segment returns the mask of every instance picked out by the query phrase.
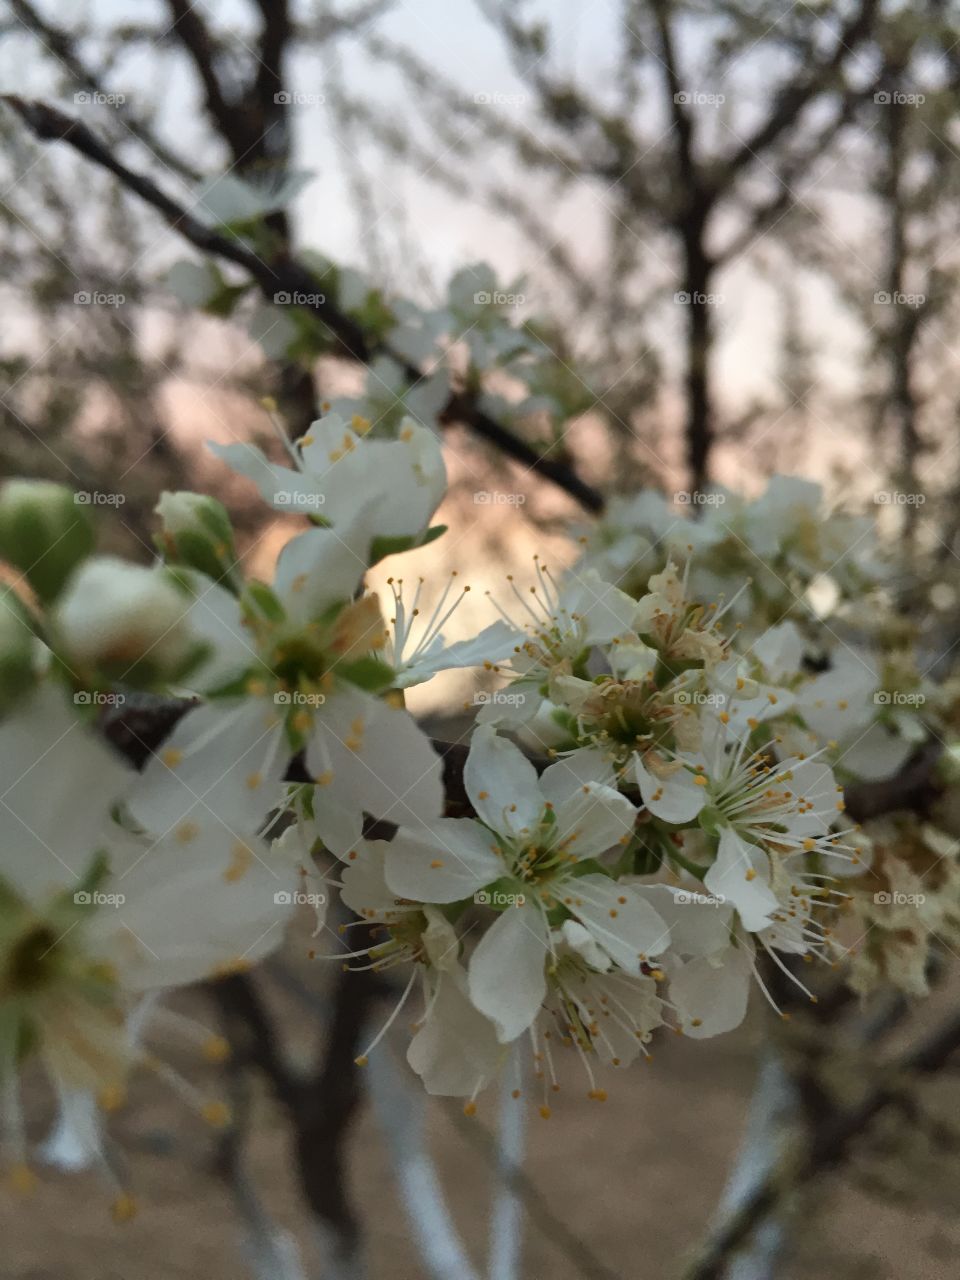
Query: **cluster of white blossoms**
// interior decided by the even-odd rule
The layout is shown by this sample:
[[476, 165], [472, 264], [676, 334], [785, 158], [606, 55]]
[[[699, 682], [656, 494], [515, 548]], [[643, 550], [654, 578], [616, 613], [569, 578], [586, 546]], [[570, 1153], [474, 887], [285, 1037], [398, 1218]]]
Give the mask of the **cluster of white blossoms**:
[[[502, 617], [469, 641], [446, 644], [449, 587], [430, 617], [396, 585], [389, 618], [364, 583], [370, 567], [440, 536], [432, 520], [447, 483], [437, 434], [402, 418], [392, 439], [371, 433], [368, 418], [330, 411], [275, 462], [248, 444], [216, 450], [279, 512], [302, 516], [305, 527], [283, 546], [271, 583], [247, 577], [223, 506], [193, 492], [162, 495], [157, 562], [148, 568], [93, 553], [86, 509], [53, 484], [10, 483], [0, 494], [0, 774], [0, 1072], [4, 1154], [25, 1179], [27, 1148], [19, 1096], [24, 1071], [48, 1072], [76, 1144], [111, 1170], [93, 1100], [115, 1105], [133, 1066], [157, 1061], [147, 1046], [160, 992], [242, 970], [279, 945], [301, 898], [315, 909], [313, 953], [397, 975], [397, 1001], [361, 1061], [388, 1030], [413, 1024], [406, 1056], [429, 1092], [475, 1100], [523, 1044], [530, 1048], [547, 1115], [562, 1053], [582, 1062], [593, 1098], [605, 1097], [597, 1068], [629, 1066], [664, 1027], [699, 1040], [737, 1027], [771, 964], [791, 977], [796, 958], [838, 961], [859, 941], [844, 934], [871, 860], [871, 841], [845, 818], [842, 783], [894, 775], [927, 732], [921, 703], [884, 698], [886, 671], [867, 647], [824, 638], [790, 607], [770, 627], [756, 621], [759, 565], [805, 583], [844, 560], [843, 592], [866, 580], [872, 549], [851, 557], [856, 525], [817, 518], [811, 489], [779, 479], [756, 504], [740, 504], [724, 538], [713, 521], [687, 522], [676, 538], [648, 496], [615, 510], [579, 564], [556, 576], [538, 559], [529, 588], [513, 582], [499, 604]], [[404, 690], [456, 666], [497, 681], [471, 731], [460, 780], [445, 792], [443, 754], [404, 707]], [[117, 719], [135, 744], [138, 698], [151, 692], [183, 702], [138, 772], [103, 732]], [[900, 894], [925, 872], [918, 841], [890, 854], [888, 833], [880, 851], [885, 882]], [[924, 945], [956, 911], [957, 875], [940, 870], [928, 893], [946, 895], [916, 928]], [[215, 1124], [226, 1109], [177, 1077], [175, 1086]], [[861, 961], [858, 984], [890, 976], [890, 952]], [[904, 926], [873, 903], [882, 933], [901, 946]], [[750, 548], [751, 569], [727, 553], [739, 541]]]

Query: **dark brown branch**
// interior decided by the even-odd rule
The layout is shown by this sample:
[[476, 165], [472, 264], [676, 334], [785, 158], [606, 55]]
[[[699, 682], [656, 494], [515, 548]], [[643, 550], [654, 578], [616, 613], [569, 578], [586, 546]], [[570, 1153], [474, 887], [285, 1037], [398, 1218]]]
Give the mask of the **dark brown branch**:
[[[171, 229], [202, 251], [222, 258], [245, 269], [269, 301], [277, 292], [310, 295], [316, 300], [305, 309], [317, 317], [340, 346], [344, 355], [365, 364], [379, 354], [390, 355], [399, 362], [411, 384], [421, 380], [422, 372], [394, 353], [387, 345], [369, 341], [361, 327], [319, 292], [317, 278], [294, 259], [284, 256], [267, 262], [238, 239], [227, 237], [207, 226], [158, 188], [152, 180], [129, 169], [85, 126], [50, 105], [6, 94], [1, 100], [13, 108], [40, 141], [62, 141], [114, 175], [122, 185], [162, 215]], [[440, 416], [441, 423], [463, 422], [475, 433], [514, 460], [560, 487], [588, 510], [599, 513], [605, 504], [602, 495], [579, 477], [567, 463], [541, 453], [478, 408], [473, 398], [460, 393], [453, 395]]]
[[824, 90], [828, 88], [857, 48], [873, 31], [880, 7], [879, 0], [863, 0], [838, 35], [832, 53], [807, 72], [805, 68], [799, 78], [779, 92], [769, 115], [722, 167], [715, 183], [717, 193], [729, 187], [733, 178], [744, 168], [770, 148], [785, 131], [794, 124], [800, 113]]

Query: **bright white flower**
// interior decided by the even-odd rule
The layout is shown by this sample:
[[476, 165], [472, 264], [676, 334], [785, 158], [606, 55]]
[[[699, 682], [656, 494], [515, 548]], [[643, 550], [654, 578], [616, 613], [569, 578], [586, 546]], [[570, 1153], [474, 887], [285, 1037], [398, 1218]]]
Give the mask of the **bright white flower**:
[[385, 858], [389, 845], [382, 841], [360, 840], [343, 867], [342, 899], [366, 924], [376, 926], [374, 939], [370, 947], [349, 953], [349, 958], [379, 970], [412, 965], [408, 981], [391, 1015], [358, 1060], [364, 1063], [399, 1016], [419, 977], [425, 1009], [408, 1049], [408, 1060], [430, 1094], [473, 1098], [495, 1075], [504, 1057], [492, 1023], [470, 1002], [460, 956], [461, 945], [455, 929], [436, 906], [399, 899], [385, 881]]
[[210, 445], [211, 449], [240, 474], [252, 479], [269, 505], [286, 513], [308, 515], [337, 529], [350, 525], [365, 562], [419, 543], [427, 532], [429, 521], [446, 492], [446, 474], [441, 448], [435, 433], [407, 419], [395, 441], [368, 438], [369, 421], [356, 418], [351, 426], [333, 412], [313, 423], [304, 436], [288, 448], [294, 469], [271, 463], [256, 446], [250, 444]]
[[432, 819], [442, 812], [441, 764], [427, 737], [404, 709], [374, 695], [390, 685], [394, 673], [377, 655], [387, 638], [375, 597], [353, 598], [363, 567], [352, 544], [363, 532], [348, 526], [340, 531], [313, 529], [289, 542], [280, 556], [273, 589], [252, 583], [239, 598], [197, 575], [197, 593], [190, 611], [191, 626], [210, 646], [213, 658], [197, 675], [197, 688], [221, 695], [186, 714], [146, 766], [130, 805], [139, 820], [150, 829], [164, 831], [186, 814], [202, 813], [208, 804], [256, 828], [275, 804], [292, 756], [302, 749], [307, 771], [324, 792], [315, 809], [325, 840], [336, 853], [346, 852], [359, 835], [364, 811], [380, 818], [409, 823]]
[[583, 862], [628, 841], [635, 816], [632, 804], [611, 786], [612, 770], [595, 752], [583, 752], [549, 767], [540, 778], [519, 749], [485, 725], [475, 730], [465, 770], [465, 787], [479, 819], [444, 819], [419, 832], [401, 829], [386, 851], [386, 879], [391, 889], [401, 897], [423, 902], [452, 903], [474, 896], [495, 907], [510, 903], [477, 945], [469, 964], [469, 991], [476, 1006], [496, 1023], [502, 1042], [512, 1040], [532, 1024], [547, 992], [545, 966], [551, 948], [548, 914], [560, 908], [587, 928], [608, 957], [628, 973], [639, 973], [643, 962], [667, 946], [667, 932], [660, 917], [641, 899], [599, 871], [581, 874]]
[[717, 837], [716, 858], [702, 879], [709, 891], [736, 908], [745, 929], [753, 933], [768, 928], [781, 904], [772, 883], [776, 861], [792, 854], [817, 851], [827, 857], [837, 854], [830, 828], [844, 805], [829, 766], [812, 760], [787, 759], [776, 765], [748, 748], [749, 736], [741, 736], [728, 746], [725, 731], [719, 726], [705, 738], [705, 754], [699, 757], [635, 757], [636, 776], [644, 803], [653, 815], [670, 823], [685, 824], [697, 819], [703, 828]]
[[61, 1095], [119, 1088], [139, 1050], [128, 1019], [140, 994], [206, 978], [253, 962], [279, 943], [289, 908], [276, 896], [295, 884], [295, 867], [276, 861], [258, 840], [209, 811], [203, 821], [184, 822], [161, 840], [124, 831], [110, 813], [129, 791], [133, 772], [108, 747], [76, 722], [57, 689], [44, 685], [23, 707], [0, 723], [0, 983], [0, 1073], [4, 1080], [7, 1136], [21, 1162], [24, 1156], [16, 1077], [24, 1049], [38, 1057]]

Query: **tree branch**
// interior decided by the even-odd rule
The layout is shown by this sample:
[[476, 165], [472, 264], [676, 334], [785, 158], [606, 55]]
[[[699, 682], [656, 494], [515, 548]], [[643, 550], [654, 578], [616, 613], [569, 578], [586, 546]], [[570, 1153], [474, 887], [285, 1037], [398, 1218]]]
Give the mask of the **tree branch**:
[[[409, 383], [420, 381], [423, 373], [386, 345], [369, 341], [362, 328], [317, 291], [318, 280], [308, 269], [286, 255], [267, 263], [240, 240], [228, 237], [207, 226], [160, 189], [151, 179], [128, 168], [84, 125], [49, 105], [6, 94], [1, 100], [11, 106], [40, 141], [62, 141], [115, 176], [123, 186], [161, 214], [171, 229], [202, 251], [217, 256], [245, 269], [269, 301], [277, 292], [311, 295], [316, 299], [307, 309], [321, 321], [349, 358], [368, 364], [379, 354], [389, 355], [400, 364]], [[456, 392], [438, 418], [443, 424], [461, 422], [508, 456], [565, 491], [589, 511], [600, 512], [605, 504], [601, 493], [581, 479], [567, 463], [540, 452], [477, 407], [474, 397]]]

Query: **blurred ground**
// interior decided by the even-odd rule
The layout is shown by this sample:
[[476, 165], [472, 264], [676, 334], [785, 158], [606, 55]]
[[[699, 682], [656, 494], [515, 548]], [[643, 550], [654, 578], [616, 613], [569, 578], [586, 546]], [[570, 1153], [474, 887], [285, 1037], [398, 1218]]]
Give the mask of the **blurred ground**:
[[[570, 1070], [551, 1119], [532, 1118], [527, 1169], [557, 1216], [624, 1280], [674, 1280], [709, 1219], [743, 1126], [762, 1020], [739, 1033], [702, 1045], [664, 1036], [652, 1062], [615, 1075], [606, 1104], [587, 1101], [585, 1084]], [[0, 1199], [0, 1274], [7, 1280], [236, 1280], [244, 1276], [229, 1197], [211, 1174], [214, 1145], [210, 1132], [156, 1079], [140, 1078], [114, 1127], [127, 1153], [141, 1212], [131, 1224], [116, 1228], [109, 1219], [109, 1192], [94, 1176], [47, 1176], [33, 1197]], [[801, 1233], [800, 1253], [782, 1273], [782, 1280], [902, 1280], [952, 1280], [957, 1276], [960, 1228], [944, 1215], [919, 1212], [860, 1194], [835, 1178], [819, 1188], [815, 1226]], [[374, 1119], [365, 1111], [354, 1135], [352, 1185], [368, 1233], [370, 1274], [380, 1280], [418, 1280], [421, 1274]], [[448, 1113], [436, 1105], [432, 1112], [432, 1143], [456, 1219], [474, 1259], [484, 1257], [489, 1185], [485, 1164]], [[276, 1217], [301, 1234], [305, 1223], [286, 1164], [284, 1127], [265, 1094], [259, 1098], [250, 1165]], [[546, 1231], [527, 1223], [523, 1280], [576, 1280], [582, 1273]], [[198, 1066], [195, 1053], [179, 1046], [168, 1056], [207, 1093], [216, 1089], [214, 1067]], [[281, 1006], [283, 1027], [295, 1053], [307, 1054], [312, 1036], [298, 1008]], [[35, 1129], [42, 1134], [49, 1104], [37, 1095], [30, 1108]], [[491, 1097], [472, 1124], [493, 1124], [496, 1103]], [[186, 1005], [198, 1016], [205, 1010], [199, 998]]]

